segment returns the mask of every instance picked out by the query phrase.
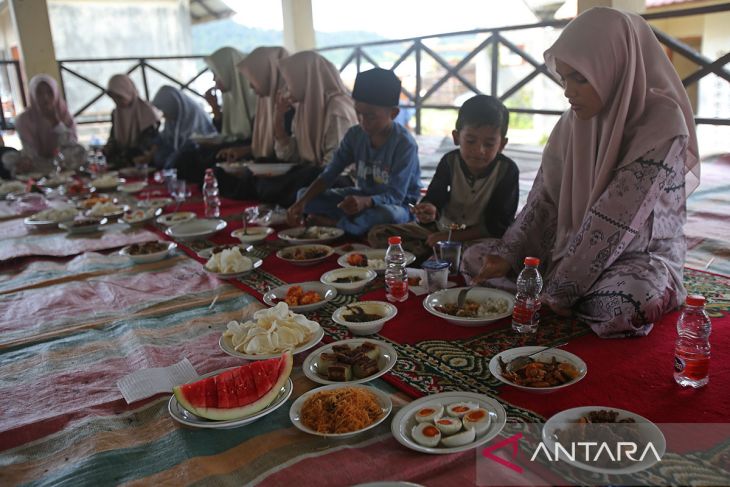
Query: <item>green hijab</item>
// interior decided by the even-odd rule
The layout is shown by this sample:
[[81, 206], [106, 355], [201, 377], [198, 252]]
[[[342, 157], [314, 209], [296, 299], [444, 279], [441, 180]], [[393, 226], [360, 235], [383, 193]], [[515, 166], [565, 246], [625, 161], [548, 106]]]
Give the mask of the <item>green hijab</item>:
[[238, 63], [244, 60], [246, 55], [231, 47], [223, 47], [204, 59], [208, 66], [223, 86], [222, 94], [223, 98], [222, 108], [223, 116], [221, 131], [223, 135], [247, 139], [252, 136], [252, 127], [256, 104], [256, 96], [250, 87], [248, 81], [237, 68]]

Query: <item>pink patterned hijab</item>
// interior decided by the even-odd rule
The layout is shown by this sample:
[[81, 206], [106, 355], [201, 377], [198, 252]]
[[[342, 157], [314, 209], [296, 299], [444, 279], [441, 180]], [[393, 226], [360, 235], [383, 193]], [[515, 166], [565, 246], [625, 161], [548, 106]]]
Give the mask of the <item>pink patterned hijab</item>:
[[257, 100], [252, 137], [252, 151], [254, 158], [274, 157], [274, 109], [277, 92], [281, 89], [283, 82], [278, 70], [278, 61], [289, 56], [288, 52], [283, 47], [274, 47], [262, 46], [251, 51], [247, 57], [237, 64], [237, 68], [252, 84], [256, 85], [260, 93]]
[[353, 102], [348, 91], [340, 78], [339, 72], [332, 63], [317, 53], [310, 51], [302, 51], [279, 61], [279, 69], [293, 99], [298, 102], [293, 123], [293, 127], [300, 158], [306, 161], [321, 165], [324, 157], [324, 138], [327, 119], [335, 115], [351, 120], [353, 125], [357, 123]]
[[161, 118], [161, 112], [148, 102], [140, 98], [136, 87], [130, 77], [124, 74], [118, 74], [110, 77], [107, 90], [123, 98], [129, 104], [124, 107], [117, 106], [112, 114], [114, 133], [114, 139], [123, 146], [132, 147], [136, 144], [137, 138], [145, 129], [158, 123]]
[[603, 102], [603, 111], [589, 120], [579, 120], [571, 110], [564, 113], [550, 135], [543, 154], [542, 166], [546, 187], [558, 209], [555, 257], [560, 257], [568, 242], [579, 228], [589, 209], [606, 189], [616, 170], [632, 162], [653, 148], [678, 136], [688, 136], [688, 147], [685, 163], [686, 182], [685, 194], [689, 195], [699, 184], [699, 156], [692, 109], [685, 90], [675, 70], [648, 24], [638, 15], [604, 7], [597, 7], [586, 11], [569, 23], [554, 44], [544, 54], [548, 68], [555, 72], [556, 59], [569, 65], [587, 79]]
[[27, 110], [17, 117], [16, 128], [24, 144], [31, 144], [38, 155], [50, 159], [59, 145], [58, 136], [50, 122], [42, 113], [36, 101], [38, 88], [41, 83], [46, 83], [50, 88], [53, 94], [55, 115], [59, 122], [64, 124], [69, 130], [70, 142], [76, 142], [76, 125], [65, 103], [60, 94], [56, 80], [47, 74], [40, 74], [32, 77], [29, 88], [31, 103]]

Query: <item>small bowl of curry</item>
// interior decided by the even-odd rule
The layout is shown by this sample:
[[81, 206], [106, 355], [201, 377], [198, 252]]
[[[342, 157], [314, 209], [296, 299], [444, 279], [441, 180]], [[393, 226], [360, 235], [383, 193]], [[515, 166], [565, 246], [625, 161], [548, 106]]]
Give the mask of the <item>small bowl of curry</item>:
[[320, 279], [323, 284], [332, 286], [337, 289], [338, 293], [346, 295], [355, 294], [364, 290], [367, 285], [377, 277], [377, 273], [371, 269], [363, 268], [341, 268], [332, 270], [323, 274]]
[[346, 305], [339, 308], [333, 313], [332, 320], [337, 323], [348, 328], [353, 335], [369, 335], [377, 333], [382, 329], [386, 322], [396, 316], [397, 312], [397, 308], [393, 305], [389, 303], [380, 301], [363, 301]]

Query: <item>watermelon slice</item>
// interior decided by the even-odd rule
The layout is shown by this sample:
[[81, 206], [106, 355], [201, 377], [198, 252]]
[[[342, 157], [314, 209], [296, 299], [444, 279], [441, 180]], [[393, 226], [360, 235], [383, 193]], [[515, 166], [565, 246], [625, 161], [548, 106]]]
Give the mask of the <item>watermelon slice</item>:
[[293, 363], [293, 358], [291, 352], [285, 352], [281, 357], [253, 362], [192, 383], [174, 387], [173, 391], [176, 398], [183, 407], [197, 416], [213, 420], [231, 420], [243, 418], [264, 409], [277, 397], [290, 375]]

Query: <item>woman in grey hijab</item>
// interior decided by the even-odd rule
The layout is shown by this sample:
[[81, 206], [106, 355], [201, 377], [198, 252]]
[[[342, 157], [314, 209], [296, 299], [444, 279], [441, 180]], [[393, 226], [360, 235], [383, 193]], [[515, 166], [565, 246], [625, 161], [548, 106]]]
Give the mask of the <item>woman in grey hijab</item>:
[[155, 166], [160, 167], [167, 167], [177, 152], [189, 139], [192, 134], [203, 135], [215, 134], [216, 130], [209, 117], [200, 105], [196, 104], [191, 98], [172, 86], [165, 85], [160, 88], [152, 101], [153, 105], [163, 112], [165, 121], [163, 129], [160, 134], [161, 143], [155, 155]]

